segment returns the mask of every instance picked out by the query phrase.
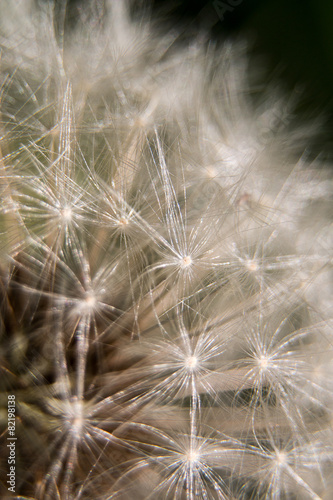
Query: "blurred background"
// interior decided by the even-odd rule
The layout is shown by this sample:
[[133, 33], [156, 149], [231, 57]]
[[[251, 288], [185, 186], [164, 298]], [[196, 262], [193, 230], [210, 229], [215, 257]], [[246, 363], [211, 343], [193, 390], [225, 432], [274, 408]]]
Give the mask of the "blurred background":
[[323, 128], [319, 133], [320, 137], [318, 147], [333, 151], [333, 0], [325, 0], [189, 0], [177, 1], [155, 0], [153, 10], [161, 13], [167, 24], [173, 23], [179, 26], [184, 26], [194, 34], [202, 32], [209, 33], [209, 37], [218, 43], [231, 38], [248, 40], [250, 54], [263, 67], [268, 82], [272, 80], [279, 83], [287, 94], [295, 92], [299, 95], [297, 111], [305, 120], [311, 120], [318, 116], [322, 117]]
[[[200, 36], [219, 46], [224, 41], [230, 39], [246, 40], [248, 44], [251, 64], [263, 70], [265, 75], [264, 84], [271, 82], [278, 83], [287, 96], [295, 95], [297, 104], [296, 113], [300, 115], [300, 119], [311, 122], [320, 116], [322, 125], [316, 144], [318, 151], [333, 151], [333, 0], [131, 0], [134, 6], [133, 16], [138, 15], [138, 11], [147, 10], [163, 29], [167, 30], [175, 28], [181, 32], [184, 39]], [[93, 4], [95, 0], [69, 0], [66, 16], [69, 23], [75, 23], [87, 6]], [[103, 0], [99, 0], [101, 17], [103, 14]]]

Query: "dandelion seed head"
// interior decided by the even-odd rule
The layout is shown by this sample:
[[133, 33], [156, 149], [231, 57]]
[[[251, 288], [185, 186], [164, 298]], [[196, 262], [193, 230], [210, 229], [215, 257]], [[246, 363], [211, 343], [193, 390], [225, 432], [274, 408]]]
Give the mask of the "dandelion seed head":
[[85, 302], [89, 308], [94, 308], [96, 304], [96, 298], [93, 294], [89, 293], [86, 298], [85, 301]]
[[268, 356], [262, 355], [261, 355], [257, 361], [258, 366], [260, 370], [261, 371], [265, 371], [268, 369], [270, 361], [270, 359]]
[[96, 305], [97, 301], [97, 300], [93, 293], [91, 292], [89, 292], [86, 296], [86, 297], [84, 301], [85, 307], [88, 309], [94, 309]]
[[84, 419], [83, 406], [82, 402], [76, 398], [72, 398], [74, 399], [70, 402], [68, 404], [67, 410], [64, 416], [66, 423], [67, 428], [68, 428], [75, 438], [79, 438], [81, 436], [84, 423]]
[[193, 261], [191, 256], [189, 255], [185, 255], [181, 260], [181, 268], [184, 269], [188, 268], [192, 265]]
[[259, 270], [259, 265], [257, 261], [253, 259], [248, 259], [246, 262], [246, 266], [249, 271], [251, 272], [255, 272]]
[[73, 217], [73, 210], [71, 206], [67, 204], [66, 203], [63, 207], [60, 203], [57, 203], [55, 209], [52, 208], [52, 216], [56, 218], [57, 219], [60, 226], [69, 224], [72, 221]]
[[286, 465], [288, 460], [287, 453], [283, 451], [279, 450], [277, 450], [275, 456], [275, 464], [280, 468]]
[[198, 368], [199, 361], [197, 357], [192, 355], [192, 356], [187, 357], [185, 360], [185, 366], [189, 371], [193, 371]]
[[72, 209], [70, 207], [66, 207], [61, 210], [61, 215], [62, 219], [66, 222], [69, 222], [72, 218], [73, 212], [72, 214]]
[[188, 465], [192, 466], [197, 465], [200, 461], [200, 454], [199, 450], [190, 450], [186, 455], [186, 461]]
[[97, 304], [97, 299], [93, 292], [88, 292], [83, 299], [80, 300], [78, 304], [76, 309], [79, 314], [89, 314], [93, 312], [96, 308]]
[[121, 217], [117, 222], [120, 227], [125, 227], [129, 225], [129, 219], [126, 217]]
[[[329, 477], [332, 453], [332, 337], [328, 314], [332, 312], [327, 268], [332, 265], [330, 196], [332, 186], [320, 162], [295, 145], [307, 127], [292, 134], [284, 126], [280, 103], [273, 91], [261, 99], [246, 77], [245, 64], [236, 44], [227, 43], [217, 57], [205, 40], [196, 46], [181, 41], [174, 29], [165, 36], [138, 15], [143, 11], [127, 0], [83, 2], [78, 28], [70, 32], [70, 0], [62, 0], [60, 10], [52, 0], [35, 17], [34, 0], [0, 1], [1, 69], [1, 110], [0, 189], [4, 203], [0, 211], [1, 258], [0, 265], [1, 334], [0, 359], [2, 393], [19, 394], [20, 432], [39, 437], [20, 447], [18, 495], [23, 498], [104, 498], [173, 498], [177, 500], [244, 498], [326, 498], [325, 481]], [[28, 472], [21, 466], [36, 461]]]

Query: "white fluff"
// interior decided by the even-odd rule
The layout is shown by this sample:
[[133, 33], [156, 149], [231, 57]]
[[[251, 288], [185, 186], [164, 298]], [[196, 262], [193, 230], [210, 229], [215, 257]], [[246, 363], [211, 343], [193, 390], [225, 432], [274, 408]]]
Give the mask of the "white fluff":
[[[0, 362], [2, 392], [16, 395], [17, 417], [16, 498], [149, 500], [330, 499], [333, 452], [332, 289], [332, 185], [329, 169], [318, 161], [310, 164], [305, 153], [311, 129], [295, 129], [291, 106], [273, 90], [254, 105], [250, 98], [244, 47], [228, 44], [217, 52], [202, 41], [180, 46], [174, 33], [161, 37], [148, 19], [131, 20], [127, 1], [108, 1], [100, 23], [101, 4], [96, 0], [86, 22], [67, 32], [60, 23], [66, 3], [55, 20], [53, 2], [41, 3], [37, 11], [32, 0], [3, 0], [0, 5], [1, 227], [0, 261], [2, 313]], [[1, 497], [11, 496], [3, 471]], [[1, 451], [2, 471], [7, 469], [7, 450]]]

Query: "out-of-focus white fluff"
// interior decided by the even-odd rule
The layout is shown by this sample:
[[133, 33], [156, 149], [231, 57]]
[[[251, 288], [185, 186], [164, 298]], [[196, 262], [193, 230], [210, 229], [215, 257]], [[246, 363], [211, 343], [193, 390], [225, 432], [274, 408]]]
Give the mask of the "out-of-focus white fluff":
[[4, 394], [16, 394], [17, 453], [15, 494], [8, 490], [6, 447], [1, 451], [2, 497], [45, 499], [187, 499], [331, 499], [332, 492], [333, 433], [332, 322], [332, 183], [329, 170], [318, 161], [310, 163], [306, 154], [309, 131], [304, 127], [296, 129], [288, 103], [273, 93], [252, 102], [243, 47], [228, 43], [218, 51], [201, 41], [178, 45], [176, 33], [160, 36], [147, 19], [132, 20], [125, 1], [92, 2], [86, 21], [67, 31], [64, 23], [66, 3], [39, 2], [38, 9], [32, 0], [2, 0], [0, 10], [1, 199], [1, 387]]

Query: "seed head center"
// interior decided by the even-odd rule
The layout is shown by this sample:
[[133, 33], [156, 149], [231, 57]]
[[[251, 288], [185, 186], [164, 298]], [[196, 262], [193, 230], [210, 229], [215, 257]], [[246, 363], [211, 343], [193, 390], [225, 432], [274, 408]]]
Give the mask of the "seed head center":
[[247, 261], [246, 265], [249, 270], [249, 271], [254, 272], [258, 270], [259, 268], [259, 267], [258, 263], [254, 260], [253, 261], [252, 259]]
[[72, 216], [72, 209], [70, 207], [66, 207], [62, 209], [60, 213], [63, 220], [67, 222], [71, 220]]
[[92, 308], [96, 305], [96, 299], [94, 295], [90, 294], [86, 296], [85, 302], [87, 307]]
[[185, 364], [186, 368], [192, 371], [196, 368], [198, 364], [198, 360], [196, 356], [190, 356], [186, 359]]
[[130, 223], [129, 222], [128, 218], [124, 217], [123, 217], [118, 220], [118, 224], [121, 226], [126, 226]]
[[181, 267], [183, 268], [187, 268], [191, 265], [193, 261], [191, 256], [190, 255], [186, 255], [188, 256], [183, 257], [181, 261]]
[[276, 462], [278, 466], [282, 466], [286, 464], [287, 460], [287, 456], [285, 452], [281, 451], [277, 451], [276, 454]]
[[264, 371], [268, 368], [269, 362], [269, 358], [263, 355], [258, 359], [258, 363], [260, 370]]
[[200, 455], [200, 453], [196, 450], [190, 450], [187, 454], [186, 456], [187, 462], [191, 465], [195, 464], [199, 461]]

